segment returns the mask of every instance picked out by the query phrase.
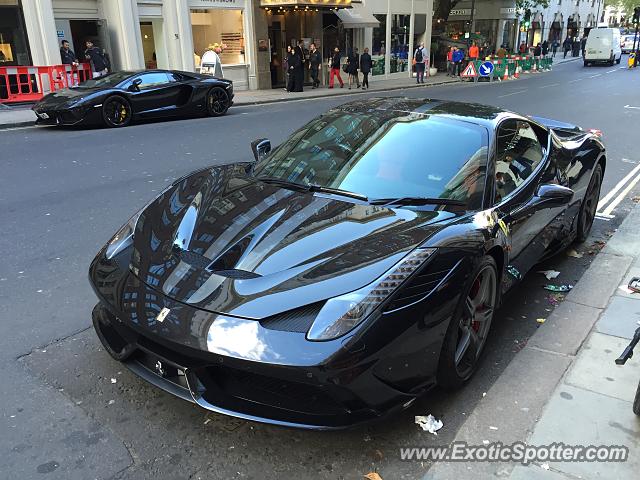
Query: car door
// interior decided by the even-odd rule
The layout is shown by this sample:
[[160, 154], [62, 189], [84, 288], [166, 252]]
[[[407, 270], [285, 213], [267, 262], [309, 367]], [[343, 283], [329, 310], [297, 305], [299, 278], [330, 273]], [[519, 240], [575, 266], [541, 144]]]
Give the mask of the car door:
[[557, 172], [554, 158], [548, 154], [549, 143], [548, 132], [521, 119], [507, 119], [500, 124], [496, 132], [496, 143], [493, 168], [494, 176], [494, 203], [509, 245], [509, 263], [523, 275], [541, 260], [550, 244], [558, 238], [559, 233], [553, 224], [554, 219], [562, 214], [564, 207], [537, 208], [532, 204], [542, 184], [558, 183]]
[[180, 84], [172, 77], [165, 72], [147, 72], [140, 75], [132, 80], [131, 85], [135, 85], [137, 79], [141, 82], [137, 86], [131, 93], [132, 101], [132, 105], [134, 113], [142, 117], [150, 117], [170, 115], [176, 110], [180, 92]]

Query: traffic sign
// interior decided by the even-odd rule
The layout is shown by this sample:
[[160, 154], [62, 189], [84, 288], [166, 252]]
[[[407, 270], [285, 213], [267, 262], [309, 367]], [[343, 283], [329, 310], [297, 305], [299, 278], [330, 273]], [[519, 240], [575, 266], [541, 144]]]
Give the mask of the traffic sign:
[[480, 76], [486, 77], [491, 75], [494, 69], [494, 64], [490, 61], [486, 61], [481, 64], [479, 68], [479, 72]]
[[476, 77], [477, 73], [474, 62], [470, 61], [467, 66], [463, 71], [460, 76], [468, 78], [469, 77]]

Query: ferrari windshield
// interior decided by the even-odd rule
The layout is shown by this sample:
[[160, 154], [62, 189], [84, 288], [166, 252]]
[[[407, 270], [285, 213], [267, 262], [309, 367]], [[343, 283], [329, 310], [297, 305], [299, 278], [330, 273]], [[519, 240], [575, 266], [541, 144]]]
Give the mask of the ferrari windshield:
[[353, 113], [339, 110], [330, 112], [314, 120], [296, 132], [255, 167], [255, 175], [283, 180], [302, 185], [314, 185], [356, 193], [371, 199], [408, 197], [437, 198], [463, 201], [470, 210], [480, 207], [484, 185], [487, 160], [487, 131], [482, 126], [449, 118], [402, 111], [377, 110]]
[[104, 76], [93, 79], [87, 80], [75, 88], [108, 88], [115, 87], [122, 82], [133, 76], [136, 72], [126, 71], [121, 71], [108, 74]]

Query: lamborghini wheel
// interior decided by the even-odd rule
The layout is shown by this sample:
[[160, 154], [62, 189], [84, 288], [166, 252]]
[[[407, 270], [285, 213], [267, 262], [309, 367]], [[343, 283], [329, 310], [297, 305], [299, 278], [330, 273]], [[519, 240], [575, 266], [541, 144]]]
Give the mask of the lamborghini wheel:
[[123, 97], [117, 95], [113, 95], [105, 100], [102, 107], [102, 114], [105, 125], [112, 128], [117, 128], [126, 126], [130, 123], [132, 115], [132, 111], [130, 103]]
[[589, 185], [581, 206], [579, 213], [576, 238], [576, 242], [584, 242], [588, 237], [593, 224], [600, 195], [603, 174], [601, 165], [597, 164], [592, 175]]
[[207, 112], [209, 116], [221, 116], [225, 114], [230, 106], [230, 102], [229, 97], [226, 91], [222, 88], [218, 87], [215, 87], [210, 90], [208, 94], [206, 103], [207, 107]]

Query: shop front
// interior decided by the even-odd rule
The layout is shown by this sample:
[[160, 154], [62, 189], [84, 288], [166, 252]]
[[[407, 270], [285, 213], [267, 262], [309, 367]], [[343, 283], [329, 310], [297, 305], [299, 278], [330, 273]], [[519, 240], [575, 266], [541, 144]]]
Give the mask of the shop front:
[[29, 65], [31, 61], [22, 8], [18, 0], [6, 0], [0, 2], [0, 66]]

